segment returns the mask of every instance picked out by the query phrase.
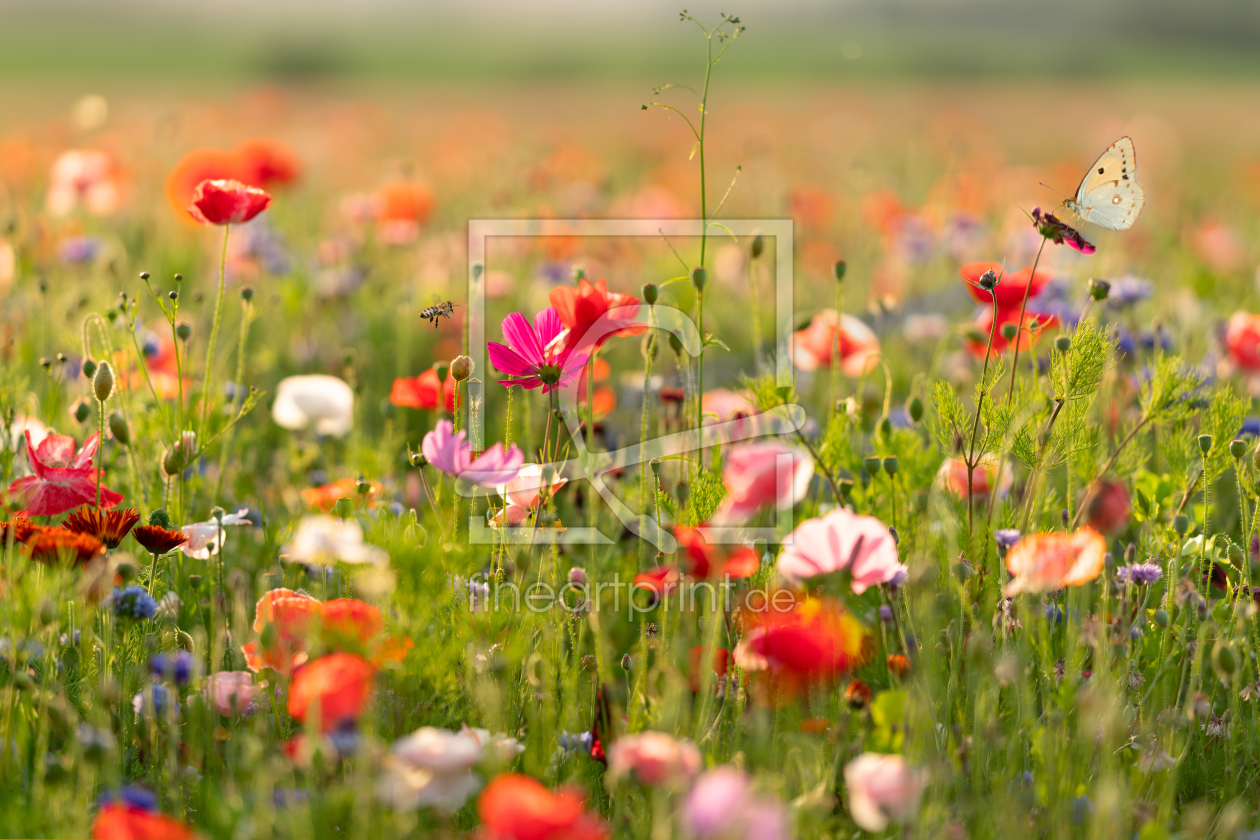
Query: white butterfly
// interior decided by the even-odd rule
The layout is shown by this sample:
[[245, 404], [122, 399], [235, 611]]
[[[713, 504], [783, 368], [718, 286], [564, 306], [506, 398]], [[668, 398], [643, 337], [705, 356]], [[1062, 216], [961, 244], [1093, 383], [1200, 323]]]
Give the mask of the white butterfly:
[[1075, 200], [1065, 200], [1064, 205], [1085, 221], [1113, 230], [1128, 230], [1136, 221], [1145, 203], [1145, 192], [1137, 180], [1135, 150], [1131, 138], [1125, 136], [1115, 142], [1098, 158], [1079, 186]]

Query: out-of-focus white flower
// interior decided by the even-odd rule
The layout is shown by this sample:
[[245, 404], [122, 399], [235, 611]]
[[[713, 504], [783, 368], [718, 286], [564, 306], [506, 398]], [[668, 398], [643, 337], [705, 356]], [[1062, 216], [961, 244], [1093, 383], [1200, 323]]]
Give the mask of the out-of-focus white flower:
[[321, 514], [303, 517], [292, 539], [281, 551], [281, 559], [287, 562], [309, 565], [329, 565], [337, 561], [355, 564], [386, 564], [389, 560], [388, 553], [382, 548], [365, 543], [363, 531], [357, 522], [349, 519], [344, 520], [328, 515]]
[[50, 429], [37, 418], [17, 415], [9, 427], [9, 447], [11, 451], [16, 451], [24, 439], [25, 433], [30, 431], [30, 444], [36, 448], [50, 434]]
[[504, 762], [523, 751], [523, 747], [514, 739], [502, 733], [492, 735], [488, 730], [464, 728], [459, 732], [430, 727], [423, 727], [395, 742], [377, 786], [377, 796], [396, 809], [405, 811], [427, 806], [446, 813], [457, 811], [481, 787], [482, 779], [473, 769], [484, 761]]
[[336, 377], [325, 375], [303, 375], [284, 378], [279, 384], [276, 398], [272, 408], [273, 418], [277, 424], [285, 428], [294, 430], [312, 427], [318, 435], [343, 436], [353, 428], [354, 393], [347, 383]]
[[[189, 540], [179, 547], [180, 552], [197, 559], [206, 559], [218, 553], [226, 534], [219, 526], [219, 520], [211, 519], [206, 521], [183, 526], [180, 531], [189, 536]], [[247, 517], [248, 509], [243, 507], [237, 513], [223, 515], [222, 526], [252, 524]]]
[[869, 832], [882, 832], [890, 822], [903, 823], [912, 817], [917, 810], [925, 780], [923, 772], [911, 766], [900, 755], [863, 753], [844, 767], [845, 784], [849, 794], [849, 811], [855, 823]]

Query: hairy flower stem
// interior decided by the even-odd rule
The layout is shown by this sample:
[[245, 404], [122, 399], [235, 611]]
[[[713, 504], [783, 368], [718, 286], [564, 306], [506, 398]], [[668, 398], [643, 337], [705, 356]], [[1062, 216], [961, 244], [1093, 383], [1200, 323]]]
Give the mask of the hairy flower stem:
[[[991, 321], [991, 327], [982, 368], [981, 387], [978, 396], [970, 443], [965, 461], [967, 468], [967, 504], [968, 508], [967, 531], [967, 551], [971, 552], [974, 511], [974, 472], [977, 465], [976, 446], [983, 404], [986, 393], [987, 372], [995, 339], [997, 318], [996, 285], [990, 292], [994, 307], [994, 315]], [[982, 565], [980, 573], [980, 585], [983, 586], [984, 569]], [[990, 487], [990, 495], [996, 492], [996, 487]]]
[[[1048, 240], [1043, 238], [1034, 261], [1028, 283], [1025, 288], [1019, 318], [1016, 323], [1017, 333], [1014, 343], [1013, 356], [1011, 370], [1011, 377], [1006, 398], [1012, 398], [1018, 366], [1019, 352], [1023, 337], [1024, 321], [1029, 294], [1036, 277], [1036, 270], [1045, 245]], [[993, 322], [997, 323], [996, 301]], [[1032, 338], [1030, 329], [1030, 344]]]
[[836, 281], [836, 314], [837, 320], [835, 340], [831, 362], [830, 379], [831, 390], [828, 414], [834, 411], [840, 397], [841, 383], [840, 371], [842, 346], [843, 324], [842, 326], [843, 282]]
[[198, 440], [205, 440], [205, 432], [212, 392], [212, 367], [216, 343], [221, 321], [223, 299], [225, 287], [226, 257], [231, 224], [225, 225], [221, 257], [219, 282], [211, 333], [208, 344], [202, 384], [202, 410], [198, 433]]
[[[656, 348], [656, 323], [654, 305], [649, 305], [649, 331], [644, 371], [644, 382], [642, 394], [642, 401], [640, 446], [641, 453], [647, 442], [652, 363]], [[641, 523], [648, 515], [648, 472], [650, 468], [647, 459], [640, 458], [640, 497]], [[639, 565], [642, 570], [645, 564], [646, 544], [642, 538], [642, 528], [639, 543]]]
[[[250, 312], [250, 305], [248, 301], [242, 301], [242, 318], [237, 353], [237, 366], [235, 378], [235, 391], [231, 405], [234, 413], [239, 409], [242, 399], [246, 348], [251, 321]], [[228, 431], [228, 437], [223, 446], [220, 456], [218, 475], [214, 496], [211, 501], [217, 504], [222, 492], [224, 478], [230, 453], [235, 437], [235, 423]]]

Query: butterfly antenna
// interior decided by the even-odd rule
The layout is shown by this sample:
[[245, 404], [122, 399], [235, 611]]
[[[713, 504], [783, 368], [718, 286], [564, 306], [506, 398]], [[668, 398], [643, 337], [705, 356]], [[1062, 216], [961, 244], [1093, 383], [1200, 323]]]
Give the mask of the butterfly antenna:
[[1040, 185], [1050, 190], [1058, 195], [1062, 198], [1062, 204], [1066, 204], [1068, 198], [1063, 196], [1054, 188], [1048, 185], [1043, 182], [1039, 182]]

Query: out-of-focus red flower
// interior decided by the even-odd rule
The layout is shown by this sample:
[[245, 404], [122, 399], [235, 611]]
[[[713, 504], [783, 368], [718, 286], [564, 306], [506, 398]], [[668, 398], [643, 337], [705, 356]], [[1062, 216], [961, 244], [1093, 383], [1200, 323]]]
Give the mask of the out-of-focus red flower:
[[808, 229], [818, 229], [826, 227], [834, 215], [835, 202], [828, 192], [819, 187], [811, 185], [801, 185], [792, 189], [789, 200], [792, 218]]
[[876, 191], [866, 196], [863, 200], [863, 216], [866, 223], [882, 234], [889, 234], [895, 229], [900, 220], [907, 212], [905, 207], [899, 196], [889, 191]]
[[150, 552], [160, 556], [170, 552], [189, 541], [190, 537], [181, 531], [172, 531], [157, 525], [147, 525], [137, 527], [132, 530], [132, 536], [140, 545]]
[[203, 180], [196, 188], [191, 202], [187, 209], [193, 219], [204, 224], [221, 225], [247, 223], [271, 205], [271, 196], [261, 189], [244, 184], [237, 180], [223, 179]]
[[1260, 371], [1260, 315], [1240, 311], [1234, 313], [1227, 322], [1225, 340], [1225, 348], [1232, 361], [1239, 367], [1250, 372]]
[[790, 612], [769, 608], [759, 612], [740, 612], [748, 630], [734, 652], [735, 663], [747, 671], [766, 672], [766, 699], [771, 702], [789, 699], [810, 685], [829, 682], [840, 674], [860, 665], [870, 656], [867, 637], [861, 625], [836, 603], [815, 598], [799, 599]]
[[976, 338], [968, 338], [965, 343], [966, 349], [976, 358], [983, 358], [991, 335], [993, 354], [1001, 354], [1012, 348], [1012, 344], [1001, 334], [1002, 327], [1009, 323], [1020, 327], [1018, 335], [1019, 347], [1021, 352], [1028, 350], [1035, 338], [1058, 322], [1057, 316], [1034, 313], [1031, 305], [1021, 321], [1019, 316], [1020, 308], [1018, 304], [1014, 309], [1000, 309], [996, 311], [998, 323], [995, 329], [993, 325], [994, 311], [991, 307], [981, 312], [975, 321]]
[[634, 588], [643, 589], [657, 596], [668, 593], [681, 581], [681, 573], [674, 565], [662, 565], [647, 570], [636, 575], [633, 581]]
[[179, 820], [134, 806], [111, 802], [102, 806], [93, 822], [91, 831], [93, 840], [192, 840], [195, 836], [192, 830]]
[[[966, 499], [968, 494], [967, 465], [961, 458], [946, 458], [937, 473], [937, 479], [943, 489], [960, 499]], [[987, 496], [991, 492], [994, 482], [998, 480], [998, 462], [995, 456], [990, 455], [977, 465], [972, 478], [972, 494], [977, 497]], [[1013, 468], [1006, 464], [1001, 470], [1000, 484], [997, 488], [998, 496], [1003, 496], [1008, 492], [1013, 482]]]
[[166, 185], [167, 198], [172, 207], [182, 217], [187, 218], [185, 212], [192, 200], [198, 185], [207, 180], [224, 179], [233, 179], [240, 180], [241, 173], [237, 158], [230, 152], [213, 148], [199, 148], [188, 152], [176, 165], [168, 177]]
[[698, 692], [701, 688], [703, 660], [708, 657], [711, 670], [714, 675], [720, 679], [728, 674], [731, 661], [731, 656], [729, 650], [722, 648], [712, 649], [712, 655], [705, 658], [705, 653], [708, 648], [702, 645], [693, 645], [689, 652], [688, 684], [692, 692]]
[[908, 658], [903, 655], [898, 654], [888, 655], [887, 662], [887, 666], [890, 672], [900, 677], [909, 672], [910, 664]]
[[350, 653], [334, 653], [309, 662], [296, 672], [291, 683], [287, 710], [294, 718], [304, 723], [311, 717], [318, 715], [320, 731], [325, 732], [333, 731], [346, 722], [358, 720], [365, 709], [371, 695], [376, 667], [366, 659]]
[[854, 679], [849, 682], [844, 693], [844, 698], [846, 702], [851, 708], [858, 709], [862, 709], [869, 705], [872, 698], [872, 691], [868, 684], [858, 679]]
[[[1051, 273], [1039, 269], [1034, 276], [1031, 266], [1005, 275], [1001, 263], [982, 261], [965, 264], [959, 269], [969, 295], [979, 303], [988, 307], [977, 317], [976, 330], [982, 338], [967, 341], [967, 348], [973, 355], [984, 357], [991, 333], [994, 353], [1003, 353], [1012, 345], [1001, 334], [1002, 325], [1010, 323], [1021, 327], [1018, 338], [1021, 351], [1027, 349], [1036, 335], [1057, 322], [1056, 316], [1039, 312], [1036, 304], [1032, 300], [1051, 279]], [[992, 271], [1000, 278], [991, 295], [977, 284], [987, 271]], [[1024, 309], [1025, 294], [1030, 302]], [[1021, 309], [1025, 314], [1021, 325]]]
[[1007, 552], [1006, 563], [1012, 579], [1005, 589], [1005, 594], [1009, 596], [1022, 592], [1040, 593], [1070, 586], [1080, 586], [1095, 579], [1102, 570], [1106, 551], [1106, 539], [1097, 531], [1087, 525], [1070, 534], [1059, 532], [1037, 534], [1024, 537]]
[[48, 526], [40, 526], [28, 535], [23, 543], [32, 560], [48, 563], [69, 561], [78, 564], [85, 564], [94, 557], [104, 554], [106, 550], [105, 544], [93, 535], [74, 532], [62, 527]]
[[324, 604], [304, 592], [278, 588], [265, 593], [257, 602], [254, 630], [261, 633], [265, 630], [264, 638], [245, 644], [242, 648], [249, 670], [256, 672], [268, 667], [286, 675], [307, 660], [307, 638], [312, 631], [319, 627]]
[[384, 624], [379, 608], [358, 599], [335, 599], [324, 602], [322, 610], [322, 631], [325, 643], [331, 648], [360, 647], [366, 645], [376, 639], [384, 630]]
[[331, 511], [339, 499], [348, 498], [356, 503], [356, 507], [365, 508], [370, 507], [380, 495], [382, 489], [380, 483], [370, 482], [365, 493], [360, 491], [359, 483], [355, 478], [345, 477], [314, 488], [305, 488], [300, 492], [304, 503], [315, 509], [327, 512]]
[[[616, 408], [617, 400], [615, 391], [611, 386], [603, 385], [596, 387], [594, 394], [593, 413], [596, 420], [606, 417]], [[579, 400], [581, 416], [586, 417], [586, 391], [585, 378], [579, 380]]]
[[277, 184], [287, 184], [296, 181], [300, 175], [301, 165], [299, 158], [291, 148], [275, 139], [262, 137], [245, 141], [238, 145], [233, 153], [236, 159], [236, 178], [249, 185], [264, 188]]
[[[646, 332], [647, 326], [635, 322], [640, 301], [632, 295], [608, 291], [606, 280], [601, 279], [592, 284], [583, 277], [577, 287], [560, 287], [551, 291], [549, 299], [565, 328], [569, 330], [566, 343], [569, 348], [578, 348], [591, 327], [607, 316], [607, 320], [598, 329], [605, 334], [596, 339], [592, 336], [584, 348], [589, 350], [592, 345], [597, 349], [609, 338], [637, 335]], [[618, 328], [610, 332], [614, 326]]]
[[457, 399], [457, 384], [448, 371], [445, 383], [440, 382], [436, 368], [430, 368], [413, 378], [396, 378], [391, 389], [390, 402], [397, 406], [426, 410], [437, 410], [440, 406], [448, 413], [454, 413]]
[[377, 206], [376, 216], [379, 222], [395, 222], [402, 221], [420, 224], [427, 220], [431, 213], [434, 205], [434, 195], [428, 186], [417, 182], [392, 182], [380, 188], [375, 195]]
[[1084, 501], [1088, 525], [1104, 535], [1110, 536], [1122, 531], [1129, 521], [1131, 510], [1130, 496], [1124, 484], [1104, 479], [1097, 482], [1091, 487]]
[[737, 546], [732, 550], [728, 551], [708, 543], [703, 528], [679, 526], [674, 529], [674, 534], [683, 550], [682, 559], [687, 574], [704, 579], [728, 576], [733, 579], [741, 579], [753, 575], [760, 567], [760, 559], [755, 550], [747, 546]]
[[511, 773], [498, 776], [486, 787], [479, 800], [478, 808], [487, 840], [604, 840], [607, 835], [598, 819], [587, 814], [581, 796], [574, 792], [564, 791], [554, 794], [532, 777]]
[[[26, 507], [20, 516], [58, 515], [84, 504], [95, 506], [97, 502], [97, 473], [92, 464], [99, 446], [99, 434], [94, 433], [77, 452], [75, 438], [66, 435], [50, 434], [36, 447], [32, 444], [31, 433], [27, 428], [26, 434], [28, 459], [34, 475], [18, 478], [9, 485], [8, 492], [22, 499]], [[122, 495], [102, 486], [99, 490], [100, 507], [112, 508], [123, 500]]]
[[825, 309], [815, 315], [808, 326], [794, 333], [790, 349], [791, 357], [798, 370], [811, 371], [831, 365], [838, 331], [840, 335], [840, 350], [841, 368], [846, 376], [857, 377], [870, 370], [877, 362], [880, 346], [878, 339], [870, 328], [858, 318], [845, 314], [838, 319], [835, 309]]
[[[1026, 288], [1029, 299], [1036, 296], [1053, 277], [1047, 270], [1039, 269], [1034, 278], [1031, 266], [1014, 272], [1007, 272], [1001, 263], [989, 261], [979, 261], [964, 264], [960, 268], [960, 273], [970, 296], [979, 303], [985, 305], [993, 305], [995, 298], [997, 307], [1004, 310], [1013, 308], [1017, 311], [1022, 305]], [[993, 290], [993, 295], [978, 286], [981, 277], [988, 271], [993, 271], [1000, 280]]]

